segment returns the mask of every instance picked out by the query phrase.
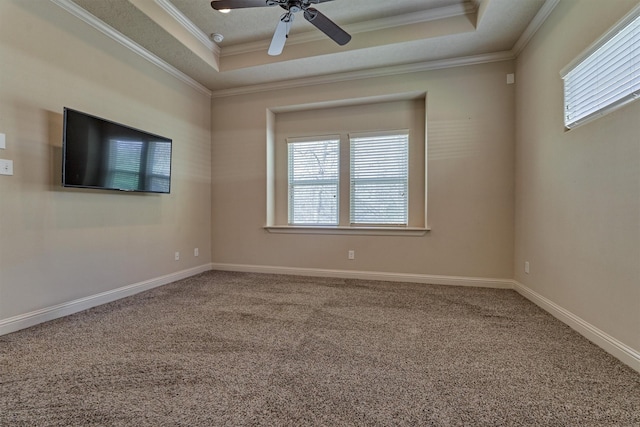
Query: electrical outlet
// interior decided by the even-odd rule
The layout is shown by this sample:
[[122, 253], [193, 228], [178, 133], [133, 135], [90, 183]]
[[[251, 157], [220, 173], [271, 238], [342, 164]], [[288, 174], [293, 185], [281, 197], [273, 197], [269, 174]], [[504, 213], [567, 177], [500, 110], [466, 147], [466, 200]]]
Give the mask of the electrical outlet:
[[197, 257], [199, 256], [199, 248], [194, 248], [194, 256]]
[[528, 274], [530, 273], [530, 265], [528, 261], [525, 261], [524, 266], [524, 271], [527, 275]]
[[355, 251], [353, 250], [349, 250], [348, 253], [348, 259], [350, 260], [354, 260], [355, 258]]
[[13, 175], [13, 161], [11, 160], [0, 159], [0, 175]]
[[175, 252], [175, 259], [177, 262], [180, 258], [180, 252]]

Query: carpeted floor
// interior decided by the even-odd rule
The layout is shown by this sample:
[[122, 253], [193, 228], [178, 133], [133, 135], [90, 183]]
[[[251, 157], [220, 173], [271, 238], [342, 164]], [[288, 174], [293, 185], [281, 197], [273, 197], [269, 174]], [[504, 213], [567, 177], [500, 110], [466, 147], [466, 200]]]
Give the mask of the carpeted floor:
[[640, 426], [640, 376], [513, 291], [243, 273], [209, 272], [156, 289], [0, 338], [0, 426], [313, 426], [431, 426]]

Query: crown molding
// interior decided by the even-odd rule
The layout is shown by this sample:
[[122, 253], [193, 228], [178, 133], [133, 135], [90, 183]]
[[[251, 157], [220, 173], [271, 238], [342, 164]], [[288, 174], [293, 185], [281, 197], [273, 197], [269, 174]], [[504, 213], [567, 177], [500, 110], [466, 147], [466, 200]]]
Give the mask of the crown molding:
[[516, 59], [511, 51], [505, 51], [492, 53], [463, 57], [385, 67], [368, 69], [293, 80], [271, 82], [260, 84], [220, 90], [212, 92], [212, 98], [217, 98], [277, 90], [296, 88], [300, 87], [334, 83], [370, 78], [375, 78], [449, 68], [510, 60]]
[[[207, 96], [217, 98], [261, 92], [341, 82], [360, 79], [381, 77], [478, 64], [511, 60], [518, 56], [561, 0], [547, 0], [510, 51], [506, 51], [456, 58], [399, 65], [283, 81], [279, 81], [212, 91], [105, 23], [70, 0], [49, 0], [52, 2], [153, 64], [159, 68]], [[464, 6], [445, 7], [418, 14], [410, 14], [346, 26], [350, 31], [355, 33], [432, 20], [472, 13], [478, 9], [478, 3], [469, 3]], [[173, 5], [169, 0], [153, 0], [208, 48], [213, 47], [212, 53], [223, 56], [242, 52], [233, 47], [222, 49], [214, 43]], [[250, 51], [264, 48], [265, 42], [240, 45]], [[308, 39], [299, 43], [322, 37], [322, 35], [311, 32]]]
[[[373, 20], [343, 25], [342, 27], [351, 35], [415, 24], [465, 15], [477, 12], [477, 6], [471, 3], [466, 3], [462, 5], [454, 5], [442, 7], [400, 15], [387, 17]], [[222, 48], [221, 57], [249, 53], [266, 49], [269, 45], [271, 40], [243, 43]], [[302, 44], [326, 39], [326, 37], [323, 33], [316, 31], [308, 31], [306, 32], [297, 34], [286, 41], [290, 45]]]
[[555, 7], [559, 4], [560, 0], [546, 0], [543, 5], [512, 48], [514, 55], [517, 56], [522, 52], [528, 43], [553, 11]]
[[168, 0], [155, 0], [155, 3], [159, 6], [179, 24], [192, 35], [209, 50], [217, 56], [220, 56], [221, 50], [217, 44], [210, 40], [209, 36], [201, 30], [172, 3]]
[[345, 28], [348, 28], [351, 32], [356, 33], [374, 31], [437, 20], [470, 14], [477, 12], [477, 6], [470, 3], [466, 3], [462, 5], [460, 4], [430, 9], [401, 15], [393, 16], [362, 22], [346, 25]]
[[55, 4], [115, 41], [134, 52], [154, 65], [200, 92], [210, 97], [212, 92], [208, 89], [187, 75], [150, 52], [146, 49], [102, 21], [79, 6], [71, 0], [50, 0]]
[[[546, 0], [541, 8], [510, 51], [506, 51], [465, 57], [417, 63], [335, 74], [331, 75], [268, 83], [213, 91], [211, 97], [216, 98], [261, 92], [272, 90], [295, 88], [310, 85], [315, 85], [333, 83], [344, 81], [386, 76], [462, 66], [516, 59], [561, 0]], [[466, 6], [467, 14], [470, 9], [477, 10], [478, 3]], [[226, 51], [226, 47], [223, 52], [223, 57]], [[451, 10], [452, 8], [439, 8]]]

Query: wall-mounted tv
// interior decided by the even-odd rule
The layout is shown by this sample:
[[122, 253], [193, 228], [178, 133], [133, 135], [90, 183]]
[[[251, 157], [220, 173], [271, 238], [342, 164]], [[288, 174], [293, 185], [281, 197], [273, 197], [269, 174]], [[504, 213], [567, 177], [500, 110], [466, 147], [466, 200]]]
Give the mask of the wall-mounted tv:
[[170, 193], [172, 140], [65, 107], [64, 112], [62, 183], [64, 187], [75, 187], [136, 192]]

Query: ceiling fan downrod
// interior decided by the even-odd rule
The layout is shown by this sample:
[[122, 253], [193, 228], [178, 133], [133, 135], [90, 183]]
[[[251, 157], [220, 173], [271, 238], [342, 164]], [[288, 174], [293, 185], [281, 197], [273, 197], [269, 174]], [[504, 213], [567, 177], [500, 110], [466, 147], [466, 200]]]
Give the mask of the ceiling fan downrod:
[[351, 40], [351, 36], [339, 26], [311, 5], [327, 2], [333, 0], [211, 0], [211, 7], [216, 10], [249, 8], [271, 6], [279, 6], [287, 11], [280, 19], [276, 28], [268, 54], [274, 56], [281, 54], [292, 24], [295, 13], [302, 11], [305, 19], [339, 45], [342, 46], [346, 44]]

